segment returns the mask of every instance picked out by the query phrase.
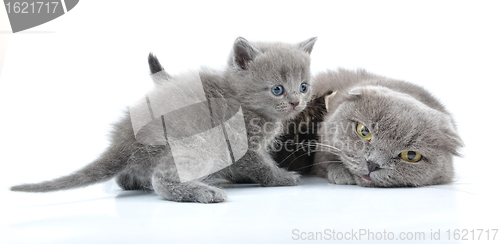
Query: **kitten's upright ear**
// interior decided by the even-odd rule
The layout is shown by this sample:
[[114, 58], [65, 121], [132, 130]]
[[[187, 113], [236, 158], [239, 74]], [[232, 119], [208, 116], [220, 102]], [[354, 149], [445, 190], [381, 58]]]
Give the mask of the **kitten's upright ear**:
[[248, 63], [254, 59], [259, 53], [259, 51], [250, 44], [246, 39], [242, 37], [238, 37], [235, 41], [234, 43], [233, 50], [233, 56], [234, 64], [239, 68], [245, 70], [248, 68]]
[[306, 40], [298, 44], [299, 45], [299, 49], [308, 53], [309, 54], [311, 53], [314, 45], [317, 39], [317, 37], [313, 37], [311, 38]]

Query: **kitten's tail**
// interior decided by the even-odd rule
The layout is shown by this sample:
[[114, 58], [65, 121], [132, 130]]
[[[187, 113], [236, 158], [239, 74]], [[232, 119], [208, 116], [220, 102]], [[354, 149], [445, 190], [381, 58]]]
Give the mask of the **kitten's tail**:
[[52, 180], [39, 183], [18, 185], [11, 187], [11, 191], [36, 192], [46, 192], [71, 189], [74, 188], [84, 187], [101, 182], [106, 181], [112, 178], [126, 167], [126, 162], [129, 156], [126, 152], [127, 150], [123, 150], [123, 145], [113, 145], [97, 159], [92, 163], [77, 171], [72, 174]]
[[163, 70], [164, 70], [163, 66], [162, 66], [157, 58], [153, 53], [149, 53], [148, 60], [150, 70], [151, 74], [154, 74]]
[[160, 84], [167, 80], [171, 80], [171, 77], [165, 70], [161, 64], [158, 59], [153, 53], [149, 53], [148, 60], [151, 75], [153, 80], [156, 84]]

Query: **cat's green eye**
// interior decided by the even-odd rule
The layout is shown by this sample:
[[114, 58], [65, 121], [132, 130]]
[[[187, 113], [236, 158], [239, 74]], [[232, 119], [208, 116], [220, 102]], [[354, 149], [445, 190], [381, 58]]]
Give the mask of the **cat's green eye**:
[[415, 151], [403, 151], [405, 152], [401, 152], [399, 156], [401, 156], [399, 157], [405, 161], [413, 163], [417, 162], [421, 160], [422, 156], [421, 154]]
[[372, 139], [372, 135], [371, 133], [365, 125], [361, 123], [358, 123], [356, 130], [359, 135], [362, 138], [369, 141]]

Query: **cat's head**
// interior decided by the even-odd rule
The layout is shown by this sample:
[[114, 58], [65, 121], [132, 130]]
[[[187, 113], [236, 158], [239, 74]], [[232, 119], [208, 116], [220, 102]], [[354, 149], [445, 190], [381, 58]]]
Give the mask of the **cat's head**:
[[312, 95], [312, 90], [310, 74], [310, 54], [313, 48], [316, 38], [311, 38], [303, 42], [297, 44], [275, 43], [250, 43], [245, 38], [240, 37], [235, 40], [228, 64], [227, 75], [229, 85], [235, 96], [244, 107], [253, 111], [265, 117], [273, 119], [289, 119], [293, 118], [303, 110], [311, 99]]
[[452, 160], [453, 156], [458, 154], [457, 149], [464, 144], [458, 135], [453, 121], [450, 115], [432, 108], [419, 101], [412, 96], [379, 86], [365, 86], [353, 88], [335, 95], [329, 103], [330, 107], [336, 107], [335, 111], [331, 111], [326, 115], [321, 134], [321, 141], [340, 150], [339, 155], [344, 165], [352, 174], [357, 184], [362, 186], [383, 187], [418, 186], [448, 183], [452, 180], [454, 174]]

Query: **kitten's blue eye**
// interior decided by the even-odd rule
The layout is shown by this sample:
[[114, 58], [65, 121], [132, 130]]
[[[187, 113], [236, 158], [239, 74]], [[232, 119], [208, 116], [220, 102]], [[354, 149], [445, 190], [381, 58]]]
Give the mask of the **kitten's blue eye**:
[[307, 84], [306, 83], [302, 83], [300, 87], [300, 92], [305, 93], [307, 90]]
[[277, 96], [282, 95], [284, 91], [284, 89], [282, 85], [277, 85], [279, 86], [275, 86], [271, 88], [272, 93]]

